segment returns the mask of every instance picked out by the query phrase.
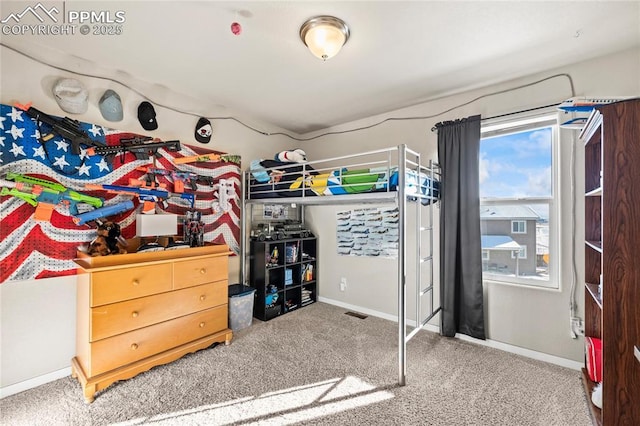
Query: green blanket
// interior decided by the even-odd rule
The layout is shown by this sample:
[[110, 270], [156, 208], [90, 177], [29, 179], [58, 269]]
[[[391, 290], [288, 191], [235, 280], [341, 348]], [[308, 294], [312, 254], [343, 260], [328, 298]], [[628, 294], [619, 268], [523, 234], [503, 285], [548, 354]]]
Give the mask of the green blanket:
[[359, 170], [347, 170], [342, 172], [342, 186], [346, 192], [351, 193], [371, 192], [381, 177], [380, 174], [371, 173], [370, 169], [361, 169]]

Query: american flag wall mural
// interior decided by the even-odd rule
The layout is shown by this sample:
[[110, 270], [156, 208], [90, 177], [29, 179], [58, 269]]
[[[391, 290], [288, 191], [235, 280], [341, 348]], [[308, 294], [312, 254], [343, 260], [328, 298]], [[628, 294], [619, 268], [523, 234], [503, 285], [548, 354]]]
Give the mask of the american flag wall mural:
[[[69, 189], [104, 199], [104, 205], [108, 206], [129, 200], [133, 202], [135, 208], [108, 218], [120, 224], [123, 238], [135, 237], [135, 216], [141, 206], [138, 198], [129, 194], [116, 194], [98, 190], [87, 190], [84, 185], [91, 184], [130, 186], [130, 180], [144, 178], [146, 174], [144, 167], [153, 167], [170, 171], [180, 171], [210, 177], [209, 181], [198, 180], [195, 192], [188, 187], [184, 191], [195, 193], [195, 210], [201, 213], [204, 224], [204, 241], [228, 245], [232, 251], [239, 254], [240, 182], [240, 160], [236, 155], [223, 156], [224, 161], [206, 161], [175, 164], [176, 159], [216, 152], [196, 146], [181, 144], [181, 151], [173, 152], [160, 148], [154, 165], [152, 159], [137, 159], [132, 153], [116, 154], [112, 159], [97, 155], [88, 155], [84, 145], [78, 155], [73, 154], [69, 141], [57, 136], [41, 144], [40, 131], [46, 133], [49, 129], [45, 123], [40, 126], [21, 109], [0, 103], [0, 179], [4, 179], [8, 173], [15, 173], [57, 182]], [[34, 220], [35, 208], [20, 198], [10, 195], [0, 196], [0, 283], [76, 274], [76, 265], [73, 261], [79, 246], [87, 245], [97, 234], [94, 226], [75, 224], [68, 206], [60, 204], [55, 207], [49, 221]], [[111, 146], [120, 144], [120, 139], [141, 136], [86, 123], [80, 123], [80, 128], [97, 143]], [[159, 213], [163, 212], [184, 215], [187, 210], [191, 210], [188, 200], [177, 197], [170, 197], [166, 206], [158, 205]], [[174, 192], [174, 183], [170, 176], [156, 175], [154, 180], [165, 185], [165, 191]], [[79, 203], [77, 208], [82, 211], [92, 210], [90, 205]]]

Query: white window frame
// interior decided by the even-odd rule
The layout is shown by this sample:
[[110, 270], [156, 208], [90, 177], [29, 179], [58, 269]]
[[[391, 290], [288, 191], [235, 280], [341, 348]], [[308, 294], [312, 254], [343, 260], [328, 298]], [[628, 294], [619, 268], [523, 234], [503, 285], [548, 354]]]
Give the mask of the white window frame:
[[561, 262], [559, 225], [560, 217], [560, 177], [559, 165], [561, 161], [560, 157], [559, 128], [556, 110], [550, 110], [535, 116], [514, 118], [497, 122], [482, 123], [481, 138], [517, 133], [538, 128], [551, 127], [552, 133], [552, 157], [551, 162], [552, 184], [551, 197], [511, 198], [487, 198], [479, 200], [481, 205], [512, 205], [517, 204], [526, 205], [543, 203], [549, 205], [549, 246], [550, 262], [548, 272], [548, 281], [523, 277], [516, 277], [493, 273], [489, 271], [483, 271], [483, 281], [508, 285], [551, 290], [561, 290], [560, 281]]
[[483, 261], [487, 260], [486, 261], [490, 260], [490, 250], [482, 250], [482, 259]]
[[[526, 234], [527, 232], [527, 221], [525, 220], [512, 220], [511, 223], [511, 233], [514, 234]], [[522, 231], [518, 230], [514, 230], [514, 224], [522, 224]], [[517, 227], [520, 228], [520, 226]]]
[[[518, 258], [521, 259], [527, 259], [527, 248], [526, 246], [522, 246], [520, 250], [516, 253], [518, 253]], [[511, 253], [511, 257], [512, 259], [516, 259], [516, 254], [515, 256], [516, 251], [512, 251]]]

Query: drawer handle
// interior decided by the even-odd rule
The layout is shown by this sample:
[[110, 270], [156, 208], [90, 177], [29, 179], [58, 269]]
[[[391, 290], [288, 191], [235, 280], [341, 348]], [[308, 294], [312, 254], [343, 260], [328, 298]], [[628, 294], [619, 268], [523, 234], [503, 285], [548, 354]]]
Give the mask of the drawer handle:
[[132, 313], [132, 317], [134, 318], [138, 317], [139, 313], [137, 311], [133, 311]]
[[201, 295], [200, 297], [200, 301], [204, 301], [206, 298], [206, 296], [205, 295]]
[[135, 350], [138, 349], [138, 344], [134, 343], [131, 346], [131, 350]]
[[200, 328], [203, 328], [205, 326], [205, 322], [200, 322], [199, 325]]
[[132, 281], [132, 283], [134, 286], [138, 286], [140, 283], [140, 281], [136, 279]]
[[206, 269], [204, 268], [203, 267], [200, 271], [201, 274], [205, 274], [206, 273]]

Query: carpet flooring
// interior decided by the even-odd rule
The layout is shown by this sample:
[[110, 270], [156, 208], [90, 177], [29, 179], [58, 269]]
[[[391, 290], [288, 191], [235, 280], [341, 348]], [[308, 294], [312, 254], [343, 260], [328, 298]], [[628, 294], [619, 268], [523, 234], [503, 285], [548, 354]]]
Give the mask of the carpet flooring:
[[85, 404], [80, 385], [70, 376], [0, 400], [0, 420], [3, 425], [287, 425], [537, 425], [585, 426], [591, 424], [579, 372], [457, 339], [445, 338], [427, 331], [420, 331], [407, 345], [407, 386], [398, 386], [397, 323], [374, 317], [362, 319], [345, 314], [345, 309], [322, 303], [317, 303], [267, 322], [254, 320], [250, 327], [236, 332], [231, 346], [217, 345], [186, 356], [172, 363], [154, 368], [131, 379], [115, 383], [97, 394], [93, 404]]

